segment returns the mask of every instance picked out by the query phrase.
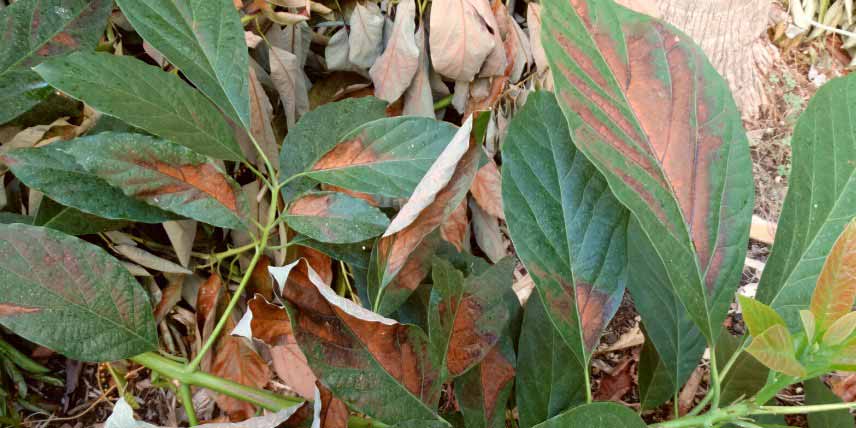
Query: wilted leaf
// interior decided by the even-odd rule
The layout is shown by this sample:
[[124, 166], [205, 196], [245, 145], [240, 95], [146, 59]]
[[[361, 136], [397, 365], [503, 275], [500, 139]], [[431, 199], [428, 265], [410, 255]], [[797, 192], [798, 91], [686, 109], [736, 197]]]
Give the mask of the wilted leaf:
[[61, 353], [71, 358], [84, 361], [114, 361], [157, 349], [156, 329], [148, 296], [124, 266], [99, 247], [50, 229], [19, 224], [0, 226], [0, 324], [27, 339]]
[[[368, 97], [357, 99], [349, 99], [336, 103], [322, 106], [303, 116], [295, 128], [290, 130], [284, 141], [280, 156], [280, 174], [282, 180], [286, 180], [311, 168], [323, 156], [336, 146], [343, 137], [361, 125], [385, 117], [386, 103], [375, 98]], [[288, 202], [315, 185], [314, 181], [307, 178], [297, 178], [282, 189], [284, 199]]]
[[778, 313], [768, 306], [755, 300], [738, 294], [738, 301], [742, 310], [743, 317], [751, 335], [757, 337], [775, 325], [786, 326], [785, 322]]
[[454, 212], [450, 216], [447, 221], [442, 224], [440, 228], [441, 235], [444, 240], [452, 244], [459, 251], [463, 251], [468, 237], [469, 223], [467, 203], [465, 199]]
[[88, 172], [75, 161], [74, 157], [61, 151], [64, 143], [37, 148], [16, 150], [0, 158], [8, 166], [18, 179], [32, 189], [40, 191], [52, 199], [64, 205], [78, 209], [86, 213], [109, 219], [122, 220], [129, 220], [146, 223], [158, 223], [176, 218], [176, 216], [131, 197], [125, 195], [123, 191], [112, 186], [106, 181]]
[[402, 96], [411, 84], [418, 69], [420, 52], [415, 39], [415, 22], [416, 6], [414, 0], [403, 0], [397, 4], [395, 23], [389, 40], [383, 53], [371, 67], [369, 72], [375, 87], [375, 95], [379, 98], [389, 102], [394, 102]]
[[350, 17], [349, 25], [350, 31], [348, 39], [349, 46], [348, 57], [350, 63], [362, 68], [366, 69], [372, 66], [381, 54], [384, 23], [384, 19], [377, 4], [370, 2], [363, 4], [358, 2], [355, 5]]
[[132, 261], [142, 266], [158, 271], [167, 273], [192, 274], [192, 272], [170, 261], [154, 255], [138, 247], [129, 245], [120, 244], [114, 247], [117, 252]]
[[320, 192], [307, 194], [292, 202], [282, 217], [290, 227], [296, 231], [320, 242], [344, 244], [361, 242], [377, 236], [381, 235], [389, 224], [389, 220], [383, 212], [364, 201], [338, 192]]
[[205, 157], [179, 145], [138, 134], [125, 134], [104, 133], [89, 137], [85, 137], [63, 144], [61, 150], [71, 155], [89, 172], [122, 189], [126, 195], [136, 197], [161, 208], [216, 226], [230, 228], [243, 228], [249, 212], [248, 204], [236, 183]]
[[715, 340], [742, 272], [753, 206], [754, 191], [748, 143], [739, 114], [725, 82], [688, 37], [669, 26], [606, 1], [567, 2], [548, 0], [543, 2], [543, 43], [554, 74], [557, 97], [569, 123], [573, 141], [605, 176], [618, 200], [632, 212], [668, 268], [665, 286], [672, 288], [683, 306], [708, 339]]
[[774, 325], [760, 335], [755, 337], [746, 351], [767, 367], [790, 376], [799, 377], [805, 376], [806, 372], [805, 368], [797, 361], [792, 337], [785, 326], [779, 325]]
[[249, 60], [243, 30], [238, 13], [230, 0], [187, 1], [153, 0], [142, 2], [135, 0], [118, 0], [117, 2], [125, 16], [135, 29], [149, 44], [160, 52], [231, 118], [247, 129], [251, 129], [248, 77]]
[[418, 286], [429, 270], [434, 238], [430, 237], [451, 215], [464, 199], [474, 177], [481, 152], [481, 146], [473, 141], [470, 135], [472, 128], [472, 119], [470, 117], [443, 151], [416, 187], [412, 196], [399, 212], [377, 244], [369, 272], [369, 294], [372, 298], [376, 312], [387, 314], [397, 309]]
[[490, 161], [480, 168], [473, 183], [471, 190], [473, 197], [482, 209], [492, 216], [500, 219], [505, 220], [505, 215], [503, 209], [501, 183], [501, 174], [495, 162], [491, 159]]
[[439, 0], [432, 3], [430, 21], [430, 30], [429, 40], [432, 63], [437, 72], [455, 81], [466, 82], [472, 81], [481, 69], [485, 61], [493, 50], [496, 42], [487, 23], [494, 20], [489, 6], [486, 0]]
[[622, 405], [611, 403], [594, 403], [592, 404], [586, 404], [572, 409], [543, 423], [536, 426], [538, 428], [613, 428], [617, 427], [630, 428], [644, 428], [646, 425], [639, 415], [632, 410]]
[[288, 129], [292, 128], [301, 116], [309, 110], [309, 100], [307, 84], [307, 78], [304, 73], [299, 56], [277, 46], [270, 46], [270, 59], [271, 77], [285, 109]]
[[595, 401], [621, 401], [622, 397], [628, 393], [633, 387], [634, 382], [633, 375], [633, 371], [634, 367], [632, 354], [628, 354], [614, 367], [612, 372], [603, 376], [600, 381], [599, 387], [594, 394]]
[[585, 403], [586, 397], [585, 384], [585, 370], [576, 358], [568, 358], [573, 353], [552, 324], [539, 294], [535, 292], [526, 303], [520, 340], [517, 364], [516, 400], [518, 408], [520, 427], [530, 428], [553, 417], [574, 406]]
[[411, 195], [417, 185], [450, 142], [457, 130], [453, 125], [432, 119], [412, 117], [398, 117], [372, 121], [343, 137], [340, 143], [318, 160], [306, 175], [314, 180], [358, 192], [397, 198], [405, 198]]
[[242, 160], [243, 156], [231, 129], [217, 109], [200, 93], [188, 85], [177, 75], [163, 71], [158, 67], [149, 65], [132, 57], [100, 53], [77, 53], [45, 62], [35, 69], [49, 84], [66, 93], [87, 103], [99, 111], [115, 117], [129, 124], [217, 159]]
[[563, 123], [562, 114], [554, 97], [545, 91], [529, 94], [527, 103], [511, 122], [503, 154], [503, 196], [510, 235], [519, 256], [531, 275], [553, 321], [562, 337], [571, 349], [573, 355], [585, 368], [603, 330], [616, 312], [623, 296], [626, 282], [625, 257], [625, 231], [629, 215], [612, 196], [606, 182], [597, 171], [573, 145], [566, 127], [553, 125]]
[[549, 64], [542, 42], [542, 33], [541, 4], [533, 2], [527, 3], [527, 23], [529, 27], [529, 35], [531, 40], [533, 57], [536, 67], [539, 72], [543, 72], [549, 69]]
[[177, 257], [182, 266], [186, 268], [189, 266], [190, 258], [197, 231], [197, 222], [193, 220], [183, 220], [177, 221], [164, 222], [163, 226], [174, 249]]
[[811, 299], [810, 308], [815, 318], [817, 334], [824, 334], [831, 325], [844, 316], [851, 312], [856, 298], [856, 221], [850, 223], [832, 247], [817, 280], [817, 284]]
[[81, 235], [97, 233], [120, 229], [129, 223], [124, 221], [111, 220], [92, 215], [70, 207], [64, 206], [56, 202], [49, 198], [43, 198], [39, 206], [38, 211], [32, 223], [33, 225], [47, 227], [53, 229], [72, 235]]
[[415, 43], [419, 52], [417, 69], [410, 85], [406, 90], [403, 105], [403, 110], [402, 114], [406, 116], [416, 116], [434, 118], [435, 116], [433, 95], [431, 85], [431, 68], [430, 59], [428, 53], [424, 25], [420, 25], [415, 35]]
[[[383, 421], [392, 422], [414, 419], [439, 420], [436, 411], [440, 392], [439, 363], [430, 355], [428, 337], [415, 326], [403, 325], [375, 314], [339, 296], [308, 266], [307, 270], [309, 283], [290, 283], [284, 293], [295, 336], [319, 380], [336, 395], [356, 410]], [[354, 372], [360, 372], [359, 383], [352, 382]]]
[[504, 258], [508, 254], [507, 250], [507, 246], [500, 228], [499, 219], [491, 216], [484, 212], [476, 202], [472, 201], [469, 203], [472, 214], [472, 219], [474, 235], [480, 249], [484, 252], [488, 259], [495, 263]]
[[508, 351], [512, 356], [510, 360], [501, 352], [499, 347], [494, 347], [480, 364], [455, 380], [455, 396], [464, 418], [467, 428], [504, 428], [506, 424], [506, 404], [511, 395], [515, 374], [513, 362], [513, 348], [509, 342]]
[[[241, 384], [257, 388], [262, 388], [269, 382], [271, 375], [268, 365], [244, 338], [227, 335], [223, 335], [218, 339], [217, 344], [213, 352], [214, 356], [210, 370], [212, 374]], [[243, 421], [256, 413], [255, 406], [244, 401], [222, 394], [217, 394], [215, 399], [219, 407], [228, 414], [233, 421]], [[234, 328], [234, 322], [230, 319], [225, 327], [230, 331]]]
[[[810, 428], [841, 428], [848, 427], [854, 424], [854, 417], [845, 409], [840, 410], [814, 413], [808, 414], [808, 422]], [[812, 379], [805, 382], [805, 405], [817, 405], [838, 404], [842, 403], [841, 399], [832, 392], [824, 383], [821, 379]]]

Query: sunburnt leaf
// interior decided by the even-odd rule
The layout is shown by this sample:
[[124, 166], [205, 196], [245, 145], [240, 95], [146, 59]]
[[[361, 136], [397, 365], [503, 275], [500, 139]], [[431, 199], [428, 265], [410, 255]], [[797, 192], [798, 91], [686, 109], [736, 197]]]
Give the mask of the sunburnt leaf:
[[125, 194], [145, 201], [166, 210], [219, 227], [232, 228], [243, 228], [249, 212], [248, 203], [237, 184], [207, 158], [184, 147], [169, 142], [138, 134], [101, 133], [94, 136], [80, 138], [63, 144], [61, 150], [73, 156], [82, 167], [92, 174], [123, 190]]
[[562, 114], [553, 95], [544, 92], [530, 94], [526, 104], [511, 122], [503, 152], [503, 198], [510, 235], [519, 256], [531, 275], [553, 322], [575, 357], [585, 368], [603, 330], [616, 312], [623, 296], [626, 282], [625, 235], [628, 213], [611, 194], [606, 182], [591, 163], [573, 146], [567, 127], [554, 125], [564, 123]]
[[248, 76], [249, 60], [244, 33], [237, 10], [231, 0], [154, 0], [142, 2], [135, 0], [118, 0], [118, 4], [125, 16], [135, 29], [149, 44], [160, 52], [231, 118], [247, 129], [251, 129]]
[[667, 287], [671, 287], [691, 317], [709, 340], [715, 339], [741, 275], [752, 212], [754, 194], [748, 145], [742, 122], [727, 85], [691, 40], [669, 25], [615, 5], [613, 1], [575, 1], [548, 0], [543, 2], [543, 43], [555, 80], [557, 95], [570, 127], [572, 140], [602, 172], [616, 196], [637, 218], [645, 235], [652, 240], [659, 256], [667, 267]]
[[78, 209], [86, 213], [109, 219], [134, 221], [146, 223], [158, 223], [177, 218], [172, 214], [126, 195], [123, 191], [112, 186], [105, 180], [90, 173], [77, 163], [74, 157], [62, 151], [65, 146], [61, 143], [37, 148], [15, 150], [0, 158], [6, 164], [19, 180], [32, 189], [38, 190], [61, 204]]
[[856, 221], [850, 223], [833, 246], [825, 262], [817, 280], [817, 284], [811, 299], [810, 310], [814, 314], [817, 334], [823, 334], [838, 320], [851, 312], [856, 298]]
[[340, 143], [318, 160], [305, 175], [317, 181], [353, 191], [395, 198], [408, 198], [425, 174], [454, 137], [457, 130], [453, 125], [427, 118], [409, 117], [378, 119], [364, 125], [342, 138]]
[[422, 178], [408, 201], [401, 209], [377, 244], [372, 256], [369, 273], [369, 295], [373, 300], [373, 309], [382, 314], [392, 313], [411, 295], [428, 273], [434, 246], [437, 242], [438, 229], [452, 214], [464, 199], [473, 181], [481, 154], [481, 146], [471, 138], [472, 122], [470, 117], [464, 124]]
[[320, 192], [307, 194], [292, 202], [282, 217], [292, 229], [322, 243], [346, 244], [362, 242], [381, 235], [389, 224], [389, 220], [383, 212], [360, 199], [336, 192]]
[[44, 62], [35, 69], [49, 84], [105, 113], [146, 131], [190, 148], [200, 153], [219, 159], [242, 160], [243, 155], [234, 137], [234, 133], [221, 114], [203, 95], [188, 85], [175, 74], [168, 73], [128, 56], [119, 56], [103, 53], [77, 53]]
[[[292, 281], [283, 291], [295, 336], [319, 380], [337, 396], [354, 409], [388, 423], [411, 420], [441, 420], [436, 411], [440, 396], [441, 379], [439, 362], [432, 355], [428, 338], [418, 327], [400, 324], [371, 312], [339, 296], [321, 280], [312, 268], [307, 266], [307, 281]], [[354, 382], [354, 375], [359, 375], [359, 382]], [[292, 277], [300, 271], [291, 271]]]
[[792, 172], [789, 178], [789, 190], [779, 222], [774, 246], [758, 288], [757, 298], [782, 314], [792, 330], [800, 326], [799, 310], [808, 309], [811, 297], [823, 269], [824, 262], [838, 238], [856, 215], [856, 165], [848, 160], [856, 158], [856, 119], [853, 112], [837, 106], [846, 105], [856, 94], [856, 76], [831, 80], [819, 90], [797, 122], [792, 140], [793, 154]]
[[579, 406], [536, 426], [536, 428], [613, 428], [617, 427], [632, 428], [643, 428], [647, 426], [637, 413], [624, 406], [613, 403], [593, 403]]
[[349, 133], [360, 126], [386, 116], [386, 103], [373, 97], [367, 97], [346, 100], [322, 106], [304, 115], [294, 129], [290, 129], [283, 143], [280, 155], [280, 174], [282, 180], [291, 180], [282, 190], [284, 200], [289, 201], [314, 186], [316, 182], [305, 177], [295, 178], [293, 177], [312, 168], [320, 158], [331, 150]]
[[113, 361], [157, 349], [156, 329], [148, 296], [123, 265], [100, 248], [86, 242], [50, 229], [19, 224], [0, 225], [0, 324], [27, 339], [47, 347], [74, 359], [86, 361]]
[[794, 345], [792, 337], [785, 326], [779, 325], [774, 325], [760, 335], [755, 337], [746, 351], [767, 367], [790, 376], [798, 377], [802, 377], [806, 375], [806, 370], [796, 358]]

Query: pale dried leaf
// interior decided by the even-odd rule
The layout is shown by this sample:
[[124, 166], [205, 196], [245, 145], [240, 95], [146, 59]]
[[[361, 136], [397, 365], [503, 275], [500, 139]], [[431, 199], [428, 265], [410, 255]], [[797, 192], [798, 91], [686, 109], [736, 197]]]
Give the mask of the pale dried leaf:
[[150, 277], [153, 275], [147, 271], [142, 267], [136, 264], [130, 262], [124, 261], [120, 261], [132, 275], [136, 277]]
[[[279, 150], [275, 135], [271, 124], [271, 120], [273, 116], [273, 107], [258, 78], [254, 68], [250, 66], [249, 73], [249, 83], [251, 123], [251, 131], [253, 136], [261, 147], [268, 159], [277, 159]], [[256, 154], [257, 158], [256, 165], [259, 167], [265, 165], [260, 155]], [[278, 163], [274, 162], [274, 168], [278, 168]]]
[[273, 26], [268, 32], [266, 36], [270, 42], [271, 45], [287, 51], [297, 56], [301, 69], [305, 66], [308, 55], [310, 51], [313, 34], [312, 30], [305, 21], [295, 25], [291, 25], [284, 28], [277, 26]]
[[509, 77], [511, 83], [515, 83], [519, 82], [527, 65], [532, 64], [534, 60], [533, 61], [532, 47], [529, 38], [517, 22], [512, 18], [508, 18], [513, 28], [513, 35], [516, 39], [517, 45], [520, 48], [516, 50], [515, 64]]
[[190, 258], [197, 231], [197, 221], [193, 220], [181, 220], [177, 221], [169, 221], [162, 224], [174, 249], [177, 257], [181, 265], [186, 268], [189, 266]]
[[421, 212], [432, 203], [437, 195], [449, 182], [456, 170], [457, 165], [469, 148], [470, 136], [473, 126], [473, 119], [470, 115], [450, 142], [431, 167], [417, 186], [410, 198], [390, 224], [383, 236], [388, 237], [406, 228], [416, 220]]
[[283, 103], [288, 127], [292, 128], [303, 114], [309, 111], [309, 102], [308, 89], [306, 83], [307, 79], [300, 64], [300, 59], [294, 54], [278, 47], [270, 46], [270, 57], [271, 77]]
[[388, 102], [394, 102], [402, 96], [413, 81], [419, 66], [419, 50], [414, 33], [416, 8], [414, 0], [403, 0], [397, 5], [395, 23], [392, 29], [389, 41], [383, 53], [372, 66], [369, 72], [375, 87], [375, 96]]
[[415, 36], [415, 41], [419, 51], [418, 65], [416, 73], [411, 84], [406, 90], [403, 107], [403, 115], [408, 116], [418, 116], [431, 118], [435, 118], [434, 103], [431, 84], [430, 61], [428, 54], [424, 31], [424, 26], [420, 26]]
[[495, 264], [507, 256], [507, 248], [500, 228], [498, 219], [489, 215], [479, 207], [477, 203], [470, 202], [470, 208], [472, 215], [472, 219], [474, 235], [479, 246], [488, 258]]
[[437, 72], [455, 81], [470, 82], [480, 71], [485, 61], [494, 50], [496, 42], [488, 27], [488, 22], [495, 20], [488, 6], [485, 12], [481, 3], [486, 0], [434, 0], [431, 8], [429, 41], [432, 63]]
[[245, 31], [245, 41], [248, 48], [255, 49], [260, 44], [263, 39], [252, 31]]
[[458, 112], [462, 114], [466, 111], [466, 107], [468, 103], [470, 96], [470, 91], [471, 81], [455, 81], [454, 94], [452, 101], [452, 105]]
[[335, 33], [330, 39], [325, 49], [325, 61], [329, 70], [334, 71], [352, 71], [361, 72], [360, 68], [351, 63], [349, 59], [349, 48], [348, 31], [343, 27]]
[[384, 19], [378, 6], [371, 2], [367, 2], [366, 5], [356, 4], [349, 21], [350, 27], [350, 35], [348, 39], [349, 47], [348, 59], [352, 64], [365, 69], [371, 67], [380, 55], [382, 48]]
[[473, 183], [471, 190], [472, 195], [481, 208], [491, 216], [504, 220], [505, 218], [502, 201], [501, 174], [495, 162], [491, 158], [478, 172]]
[[[484, 64], [479, 74], [480, 77], [495, 77], [504, 75], [509, 61], [504, 45], [504, 36], [500, 29], [499, 19], [511, 18], [508, 14], [507, 9], [502, 1], [494, 1], [495, 10], [487, 14], [486, 23], [491, 30], [494, 41], [494, 47], [486, 59]], [[487, 0], [468, 0], [479, 5], [478, 9], [491, 11], [491, 8]]]
[[140, 265], [160, 272], [186, 274], [191, 274], [192, 272], [173, 262], [154, 255], [138, 247], [121, 244], [114, 247], [117, 252], [134, 262]]
[[548, 63], [541, 39], [541, 5], [533, 2], [529, 2], [527, 8], [527, 20], [529, 28], [529, 36], [532, 48], [532, 55], [537, 68], [540, 71], [544, 71], [549, 69], [549, 63]]

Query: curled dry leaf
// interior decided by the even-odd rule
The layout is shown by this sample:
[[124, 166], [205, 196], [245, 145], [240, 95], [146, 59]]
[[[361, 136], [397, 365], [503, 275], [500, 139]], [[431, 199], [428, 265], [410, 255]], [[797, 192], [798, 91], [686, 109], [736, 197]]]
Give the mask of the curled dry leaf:
[[504, 220], [505, 216], [503, 209], [502, 198], [501, 175], [496, 163], [492, 159], [481, 168], [480, 168], [474, 180], [471, 190], [472, 196], [478, 204], [485, 212], [494, 217]]
[[371, 67], [381, 54], [383, 38], [384, 20], [378, 5], [372, 2], [368, 2], [364, 5], [358, 2], [352, 11], [349, 23], [350, 33], [348, 39], [348, 58], [351, 63], [364, 69]]
[[455, 81], [464, 82], [472, 81], [481, 69], [485, 61], [494, 49], [496, 42], [487, 23], [495, 21], [486, 0], [485, 0], [438, 0], [432, 3], [430, 21], [430, 30], [429, 40], [432, 63], [437, 72]]
[[394, 102], [400, 98], [411, 85], [418, 70], [420, 53], [415, 36], [415, 22], [416, 6], [414, 0], [403, 0], [397, 4], [395, 21], [390, 38], [383, 53], [372, 66], [369, 72], [375, 87], [375, 95], [379, 98], [389, 102]]

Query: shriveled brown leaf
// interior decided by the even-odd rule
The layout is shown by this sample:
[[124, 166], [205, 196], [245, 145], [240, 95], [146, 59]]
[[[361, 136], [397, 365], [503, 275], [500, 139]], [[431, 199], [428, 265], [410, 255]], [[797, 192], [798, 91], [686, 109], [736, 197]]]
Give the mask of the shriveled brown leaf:
[[251, 275], [247, 290], [249, 295], [260, 295], [269, 301], [273, 300], [274, 295], [273, 288], [273, 281], [268, 271], [271, 264], [271, 259], [267, 256], [262, 256], [256, 265]]
[[[196, 300], [196, 311], [197, 325], [202, 341], [206, 341], [210, 336], [217, 321], [217, 309], [222, 299], [223, 294], [223, 284], [219, 275], [212, 275], [199, 287]], [[209, 352], [203, 358], [201, 366], [206, 372], [210, 369], [212, 356]]]
[[159, 324], [169, 313], [181, 299], [182, 295], [182, 282], [181, 278], [174, 278], [170, 282], [167, 287], [162, 290], [161, 297], [154, 311], [155, 321]]
[[[306, 259], [309, 264], [318, 274], [321, 279], [327, 284], [331, 284], [333, 280], [332, 259], [327, 255], [312, 248], [300, 246], [301, 247], [297, 247], [296, 253], [297, 257]], [[302, 269], [298, 266], [298, 272]]]
[[491, 31], [494, 42], [494, 47], [486, 59], [484, 64], [479, 74], [480, 77], [495, 77], [504, 75], [510, 59], [509, 53], [505, 48], [504, 40], [506, 36], [502, 34], [501, 25], [497, 22], [502, 19], [510, 18], [507, 9], [502, 1], [494, 1], [490, 7], [487, 0], [478, 1], [479, 5], [478, 7], [483, 10], [492, 10], [492, 12], [486, 20], [486, 24]]
[[383, 53], [371, 67], [369, 72], [375, 87], [375, 96], [388, 102], [393, 102], [400, 98], [412, 83], [419, 65], [419, 48], [416, 43], [415, 33], [415, 22], [416, 6], [414, 0], [403, 0], [397, 5], [395, 22], [390, 38]]
[[460, 205], [451, 215], [448, 220], [441, 225], [441, 235], [444, 240], [454, 245], [459, 252], [464, 251], [465, 242], [467, 237], [467, 233], [469, 226], [469, 221], [466, 201], [462, 201]]
[[132, 261], [142, 266], [161, 272], [170, 273], [191, 274], [192, 272], [173, 262], [152, 254], [147, 251], [135, 246], [121, 244], [114, 246], [115, 250]]
[[469, 82], [480, 72], [485, 61], [494, 49], [496, 42], [487, 23], [495, 21], [486, 0], [437, 0], [432, 3], [430, 21], [430, 33], [429, 40], [432, 63], [437, 72], [455, 81]]
[[502, 198], [501, 181], [501, 175], [496, 163], [492, 159], [480, 169], [475, 177], [471, 191], [474, 199], [485, 212], [494, 217], [505, 220]]

